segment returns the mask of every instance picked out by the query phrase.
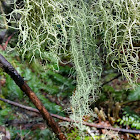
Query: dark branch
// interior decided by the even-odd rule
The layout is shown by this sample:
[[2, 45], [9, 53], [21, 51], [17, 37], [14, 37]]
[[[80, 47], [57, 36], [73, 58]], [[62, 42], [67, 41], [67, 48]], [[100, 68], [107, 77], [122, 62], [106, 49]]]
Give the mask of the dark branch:
[[11, 76], [11, 77], [20, 88], [30, 99], [39, 111], [40, 113], [46, 121], [49, 127], [50, 126], [54, 132], [60, 140], [64, 140], [66, 139], [64, 135], [61, 131], [61, 130], [58, 125], [54, 120], [50, 114], [45, 108], [41, 102], [35, 94], [31, 89], [26, 83], [23, 79], [13, 67], [0, 53], [0, 66], [7, 74]]

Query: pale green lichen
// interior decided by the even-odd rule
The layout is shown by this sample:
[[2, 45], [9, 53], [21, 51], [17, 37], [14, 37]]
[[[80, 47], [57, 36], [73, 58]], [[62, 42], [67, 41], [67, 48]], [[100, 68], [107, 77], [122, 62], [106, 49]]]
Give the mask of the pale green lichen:
[[71, 51], [73, 58], [73, 62], [74, 62], [77, 75], [77, 84], [75, 93], [72, 96], [70, 102], [71, 102], [72, 112], [73, 110], [71, 118], [73, 118], [72, 119], [81, 121], [80, 124], [75, 124], [80, 128], [78, 129], [82, 129], [82, 120], [83, 116], [90, 115], [88, 114], [93, 115], [92, 111], [90, 111], [90, 104], [94, 102], [96, 97], [98, 96], [98, 89], [100, 85], [100, 78], [102, 67], [101, 69], [101, 64], [99, 56], [99, 48], [96, 44], [96, 36], [93, 35], [97, 32], [96, 29], [93, 23], [95, 22], [94, 15], [91, 10], [90, 12], [90, 6], [85, 3], [83, 1], [78, 3], [76, 2], [71, 2], [71, 18], [75, 19], [74, 20], [73, 23], [73, 28], [71, 28]]
[[[81, 122], [80, 124], [75, 123], [78, 127], [82, 129], [82, 117], [92, 113], [89, 106], [96, 98], [98, 96], [100, 84], [100, 78], [102, 69], [101, 64], [101, 60], [100, 56], [104, 57], [104, 54], [108, 54], [105, 56], [111, 61], [111, 65], [115, 68], [121, 71], [122, 73], [127, 79], [132, 86], [136, 83], [139, 76], [139, 47], [136, 48], [133, 44], [140, 42], [140, 0], [70, 0], [24, 0], [24, 4], [22, 7], [18, 7], [18, 5], [15, 5], [15, 8], [11, 14], [10, 12], [10, 19], [7, 19], [7, 22], [15, 22], [16, 19], [17, 28], [20, 31], [18, 39], [17, 47], [21, 53], [23, 57], [23, 59], [27, 52], [31, 56], [31, 60], [35, 57], [40, 57], [47, 60], [48, 59], [52, 62], [56, 63], [57, 66], [60, 60], [61, 61], [63, 57], [69, 56], [74, 64], [77, 76], [77, 83], [76, 90], [73, 94], [70, 101], [72, 113], [70, 117], [76, 121], [77, 120]], [[20, 15], [20, 20], [16, 18]]]
[[97, 14], [97, 16], [96, 16], [99, 23], [100, 32], [101, 30], [104, 34], [104, 45], [109, 49], [107, 58], [111, 57], [112, 61], [111, 65], [115, 68], [119, 69], [122, 73], [127, 79], [132, 86], [136, 83], [139, 76], [139, 70], [140, 72], [139, 65], [139, 47], [136, 47], [132, 44], [140, 42], [140, 1], [138, 0], [111, 0], [107, 1], [103, 0], [99, 0], [94, 7]]

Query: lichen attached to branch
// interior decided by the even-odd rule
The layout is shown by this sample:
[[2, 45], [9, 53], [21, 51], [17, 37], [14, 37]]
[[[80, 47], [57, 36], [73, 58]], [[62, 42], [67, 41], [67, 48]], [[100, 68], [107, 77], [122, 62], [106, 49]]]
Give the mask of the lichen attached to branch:
[[17, 47], [23, 57], [27, 54], [30, 55], [31, 60], [36, 57], [39, 57], [43, 59], [48, 60], [54, 63], [58, 66], [59, 61], [63, 60], [64, 57], [68, 57], [74, 64], [77, 78], [76, 79], [77, 84], [76, 89], [72, 96], [70, 101], [71, 105], [71, 118], [75, 120], [81, 121], [81, 125], [77, 124], [79, 128], [81, 128], [83, 115], [84, 116], [92, 113], [89, 106], [96, 98], [98, 96], [100, 84], [100, 78], [102, 70], [101, 63], [102, 61], [100, 56], [107, 58], [113, 67], [121, 71], [123, 75], [127, 78], [131, 86], [135, 85], [139, 76], [140, 71], [139, 64], [139, 48], [133, 45], [140, 41], [140, 1], [138, 0], [75, 0], [24, 0], [22, 7], [17, 7], [21, 4], [15, 6], [15, 10], [9, 15], [11, 19], [7, 19], [7, 22], [14, 22], [19, 15], [21, 19], [16, 21], [17, 25], [16, 29], [20, 30]]

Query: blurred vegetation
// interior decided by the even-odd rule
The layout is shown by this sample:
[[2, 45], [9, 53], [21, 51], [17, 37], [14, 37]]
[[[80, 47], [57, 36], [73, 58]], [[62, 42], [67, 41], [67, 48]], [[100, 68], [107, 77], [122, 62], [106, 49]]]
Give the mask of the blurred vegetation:
[[[20, 57], [15, 53], [17, 52], [12, 52], [12, 54], [8, 54], [4, 52], [1, 52], [16, 69], [24, 78], [24, 79], [40, 99], [48, 111], [51, 113], [57, 114], [61, 116], [66, 116], [67, 112], [64, 111], [64, 110], [68, 104], [69, 98], [72, 94], [75, 88], [75, 84], [70, 76], [70, 74], [72, 71], [71, 67], [66, 65], [67, 66], [61, 66], [60, 64], [59, 71], [57, 73], [53, 71], [53, 68], [51, 64], [45, 65], [40, 66], [41, 60], [39, 61], [37, 60], [29, 64], [28, 62], [24, 61], [22, 61]], [[10, 77], [10, 76], [2, 72], [1, 73], [1, 80], [4, 80], [5, 82], [4, 86], [1, 87], [1, 98], [5, 98], [13, 101], [17, 101], [19, 103], [34, 107], [34, 105], [29, 101], [28, 97], [24, 94]], [[0, 124], [3, 125], [7, 121], [13, 120], [19, 118], [18, 114], [15, 115], [15, 107], [12, 107], [1, 101], [0, 102], [0, 108], [1, 106], [0, 115]], [[31, 134], [30, 130], [22, 130], [23, 135], [26, 133], [30, 132], [30, 136], [31, 138], [36, 137], [33, 139], [37, 139], [43, 136], [43, 137], [48, 136], [48, 138], [50, 134], [50, 139], [52, 138], [51, 134], [49, 130], [42, 130], [45, 132], [41, 132], [35, 136]], [[20, 130], [19, 130], [15, 128], [11, 128], [12, 136], [13, 134], [12, 139], [14, 139], [16, 135]], [[58, 101], [55, 103], [56, 99]], [[9, 117], [9, 113], [11, 114]], [[29, 119], [31, 119], [30, 116]], [[53, 100], [54, 102], [51, 101]]]

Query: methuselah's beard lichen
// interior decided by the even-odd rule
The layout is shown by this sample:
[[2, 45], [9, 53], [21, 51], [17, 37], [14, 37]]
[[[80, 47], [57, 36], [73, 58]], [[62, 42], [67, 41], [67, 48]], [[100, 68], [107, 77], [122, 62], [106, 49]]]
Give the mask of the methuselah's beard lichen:
[[91, 113], [89, 106], [95, 99], [96, 96], [98, 96], [97, 92], [100, 85], [101, 65], [100, 60], [98, 55], [99, 53], [99, 48], [96, 44], [98, 41], [96, 37], [96, 28], [94, 24], [95, 22], [94, 16], [93, 12], [89, 10], [90, 7], [87, 2], [80, 0], [75, 1], [75, 0], [70, 1], [68, 0], [48, 0], [50, 1], [42, 0], [24, 0], [24, 7], [16, 9], [10, 14], [11, 19], [18, 13], [21, 17], [18, 22], [18, 26], [17, 28], [20, 32], [17, 47], [20, 51], [24, 57], [26, 53], [30, 54], [32, 56], [31, 59], [38, 56], [42, 58], [50, 61], [57, 64], [61, 59], [64, 55], [66, 57], [67, 55], [71, 56], [71, 60], [74, 64], [76, 72], [77, 78], [76, 77], [77, 84], [76, 89], [72, 96], [70, 100], [71, 116], [72, 119], [80, 121], [81, 123], [77, 124], [78, 127], [81, 128], [82, 121], [83, 116], [88, 115]]
[[132, 87], [136, 87], [135, 86], [139, 77], [140, 70], [139, 59], [140, 48], [139, 50], [140, 44], [140, 0], [111, 0], [107, 1], [103, 0], [98, 0], [98, 2], [94, 4], [93, 4], [94, 9], [96, 12], [96, 16], [99, 26], [100, 31], [104, 33], [103, 41], [104, 39], [104, 45], [108, 50], [107, 58], [111, 58], [111, 66], [121, 71], [121, 73], [125, 76]]
[[77, 75], [77, 84], [75, 92], [72, 96], [70, 101], [71, 103], [72, 113], [71, 118], [75, 120], [76, 121], [80, 121], [80, 123], [76, 123], [79, 129], [82, 129], [82, 118], [87, 115], [92, 115], [93, 117], [93, 114], [89, 107], [91, 103], [93, 103], [98, 95], [98, 89], [100, 85], [100, 78], [102, 67], [101, 69], [101, 64], [99, 56], [99, 48], [96, 44], [96, 36], [93, 34], [96, 34], [96, 28], [95, 28], [93, 23], [95, 22], [94, 15], [90, 9], [90, 6], [83, 2], [79, 2], [79, 3], [74, 2], [70, 4], [72, 8], [71, 14], [71, 18], [74, 18], [73, 25], [71, 29], [71, 51], [73, 58], [73, 62], [74, 62]]
[[20, 20], [16, 21], [17, 25], [17, 29], [20, 31], [17, 46], [23, 57], [28, 53], [31, 57], [32, 60], [35, 57], [40, 57], [43, 59], [45, 59], [57, 64], [65, 57], [71, 57], [71, 60], [74, 64], [77, 76], [76, 80], [77, 84], [76, 89], [71, 98], [70, 103], [72, 113], [71, 118], [77, 121], [77, 120], [81, 122], [80, 124], [76, 123], [80, 130], [83, 116], [88, 115], [92, 113], [89, 106], [95, 99], [98, 96], [100, 84], [100, 77], [102, 69], [101, 64], [101, 58], [98, 57], [101, 52], [103, 57], [104, 52], [99, 50], [106, 50], [105, 54], [107, 54], [107, 59], [110, 57], [111, 65], [121, 71], [123, 75], [127, 78], [131, 85], [135, 84], [139, 75], [139, 48], [133, 45], [140, 42], [140, 1], [138, 0], [91, 0], [24, 0], [24, 3], [21, 8], [15, 4], [15, 9], [10, 15], [10, 19], [7, 19], [8, 22], [14, 22], [16, 16], [20, 14]]

